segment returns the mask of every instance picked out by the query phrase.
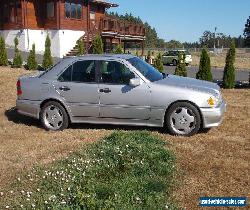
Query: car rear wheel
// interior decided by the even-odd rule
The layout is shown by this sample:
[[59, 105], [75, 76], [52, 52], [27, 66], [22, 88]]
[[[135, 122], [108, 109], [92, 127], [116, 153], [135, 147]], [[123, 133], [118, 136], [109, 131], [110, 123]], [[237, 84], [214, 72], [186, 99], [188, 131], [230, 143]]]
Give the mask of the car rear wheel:
[[201, 123], [201, 119], [200, 114], [197, 108], [193, 105], [187, 102], [179, 102], [174, 104], [168, 109], [168, 110], [166, 114], [165, 123], [167, 130], [173, 135], [186, 136], [190, 136], [195, 134], [199, 131]]
[[65, 109], [64, 108], [60, 103], [53, 101], [46, 103], [42, 108], [41, 114], [40, 116], [43, 127], [47, 130], [58, 131], [66, 129], [68, 127], [69, 121], [68, 116]]

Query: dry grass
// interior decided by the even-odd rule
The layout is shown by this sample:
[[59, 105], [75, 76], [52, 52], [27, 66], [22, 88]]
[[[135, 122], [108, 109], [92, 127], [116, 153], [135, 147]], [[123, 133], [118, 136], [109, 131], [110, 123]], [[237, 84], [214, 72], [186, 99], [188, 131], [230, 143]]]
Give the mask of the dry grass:
[[[236, 55], [235, 66], [236, 69], [247, 70], [249, 70], [250, 68], [250, 53], [248, 53], [237, 51]], [[210, 53], [211, 62], [211, 66], [217, 68], [224, 68], [225, 64], [226, 55], [226, 51], [224, 49], [224, 52], [220, 54], [216, 55], [212, 53]], [[192, 66], [199, 66], [200, 57], [200, 53], [192, 53], [192, 57], [193, 61], [192, 62]]]
[[[202, 196], [250, 196], [250, 177], [249, 173], [250, 153], [250, 90], [226, 90], [222, 92], [228, 104], [228, 108], [224, 122], [221, 127], [213, 129], [208, 133], [202, 133], [189, 138], [174, 137], [169, 135], [163, 134], [156, 129], [149, 129], [155, 134], [170, 142], [170, 146], [176, 153], [181, 182], [174, 194], [181, 206], [187, 209], [197, 209], [198, 198]], [[20, 116], [11, 109], [15, 106], [16, 92], [16, 80], [19, 75], [28, 72], [23, 70], [16, 70], [8, 68], [0, 68], [0, 86], [1, 90], [0, 95], [0, 172], [0, 189], [6, 189], [18, 173], [29, 170], [32, 166], [47, 164], [55, 159], [59, 159], [67, 155], [72, 151], [76, 151], [87, 143], [93, 141], [110, 133], [119, 127], [113, 126], [101, 126], [75, 125], [62, 132], [46, 132], [40, 126], [39, 122], [30, 118]], [[131, 129], [124, 126], [123, 129]]]

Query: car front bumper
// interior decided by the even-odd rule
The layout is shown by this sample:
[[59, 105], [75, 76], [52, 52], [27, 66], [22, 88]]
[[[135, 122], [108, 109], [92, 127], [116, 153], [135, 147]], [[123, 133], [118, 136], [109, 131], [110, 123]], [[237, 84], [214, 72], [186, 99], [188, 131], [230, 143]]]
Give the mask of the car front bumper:
[[38, 119], [39, 119], [40, 109], [40, 103], [42, 102], [38, 101], [22, 100], [17, 99], [16, 102], [16, 106], [18, 113], [28, 116]]
[[226, 108], [226, 104], [224, 100], [220, 105], [220, 106], [213, 108], [201, 108], [201, 113], [203, 117], [203, 127], [206, 128], [214, 127], [218, 126], [222, 123], [224, 112], [225, 114]]

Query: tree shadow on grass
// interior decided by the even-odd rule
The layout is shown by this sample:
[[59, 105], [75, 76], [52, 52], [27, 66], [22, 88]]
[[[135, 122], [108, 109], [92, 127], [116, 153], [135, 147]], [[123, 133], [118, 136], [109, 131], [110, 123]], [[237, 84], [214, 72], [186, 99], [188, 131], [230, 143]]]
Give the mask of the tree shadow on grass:
[[[81, 129], [85, 129], [89, 130], [93, 129], [116, 130], [127, 130], [132, 131], [139, 130], [156, 131], [162, 133], [164, 133], [163, 129], [154, 127], [138, 126], [115, 125], [100, 124], [78, 123], [77, 123], [75, 124], [71, 124], [69, 125], [69, 129], [76, 129], [74, 130]], [[8, 121], [14, 122], [16, 124], [23, 124], [29, 126], [34, 126], [38, 128], [43, 128], [39, 120], [23, 115], [19, 114], [17, 111], [16, 107], [12, 107], [11, 109], [5, 111], [5, 116], [7, 117]]]

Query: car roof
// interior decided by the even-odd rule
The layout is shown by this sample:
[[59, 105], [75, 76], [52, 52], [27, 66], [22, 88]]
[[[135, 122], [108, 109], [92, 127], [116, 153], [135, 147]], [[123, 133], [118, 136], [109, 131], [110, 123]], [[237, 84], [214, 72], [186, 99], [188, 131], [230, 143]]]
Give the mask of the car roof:
[[70, 58], [74, 59], [77, 58], [82, 58], [87, 60], [88, 59], [98, 59], [96, 60], [103, 59], [111, 59], [109, 58], [118, 59], [123, 59], [125, 60], [136, 57], [137, 56], [135, 56], [131, 54], [85, 54], [87, 55], [79, 56], [73, 56], [65, 57], [65, 59], [69, 59]]

